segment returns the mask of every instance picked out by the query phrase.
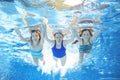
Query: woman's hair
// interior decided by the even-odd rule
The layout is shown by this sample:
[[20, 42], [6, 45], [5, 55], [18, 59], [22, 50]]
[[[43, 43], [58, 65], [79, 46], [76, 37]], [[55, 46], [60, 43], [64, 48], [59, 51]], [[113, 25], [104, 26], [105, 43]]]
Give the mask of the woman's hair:
[[91, 37], [92, 35], [93, 37], [92, 31], [93, 33], [93, 29], [84, 29], [80, 31], [80, 38], [82, 36], [84, 31], [88, 31]]
[[[32, 33], [36, 32], [37, 33], [39, 37], [39, 42], [41, 39], [41, 34], [40, 30], [31, 30], [31, 36], [32, 34]], [[32, 35], [30, 39], [33, 43], [32, 39]]]

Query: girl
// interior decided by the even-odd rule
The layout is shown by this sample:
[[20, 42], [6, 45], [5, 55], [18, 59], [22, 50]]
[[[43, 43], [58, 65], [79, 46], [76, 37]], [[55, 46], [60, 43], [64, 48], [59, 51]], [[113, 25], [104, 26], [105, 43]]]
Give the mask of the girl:
[[71, 39], [67, 40], [65, 40], [63, 39], [65, 35], [64, 36], [61, 32], [58, 32], [54, 33], [54, 40], [49, 40], [47, 37], [47, 41], [48, 41], [53, 44], [50, 45], [53, 46], [52, 49], [53, 54], [55, 62], [56, 60], [56, 63], [59, 58], [61, 61], [62, 66], [64, 66], [66, 62], [66, 45], [71, 42], [74, 38], [72, 35]]
[[22, 41], [23, 41], [29, 44], [30, 48], [30, 53], [31, 51], [32, 57], [37, 66], [39, 63], [39, 58], [42, 62], [43, 60], [43, 56], [42, 52], [44, 39], [43, 37], [43, 33], [42, 33], [38, 30], [31, 30], [31, 36], [29, 40], [25, 39], [21, 34], [20, 30], [17, 28], [15, 28], [15, 31]]
[[[43, 65], [45, 63], [43, 59], [43, 52], [42, 54], [44, 39], [45, 34], [45, 30], [46, 30], [44, 26], [48, 23], [46, 22], [48, 22], [46, 18], [44, 16], [43, 20], [43, 24], [36, 25], [31, 27], [29, 27], [30, 35], [31, 35], [29, 40], [25, 39], [22, 35], [19, 29], [17, 28], [15, 28], [15, 31], [22, 41], [23, 41], [29, 44], [30, 48], [30, 51], [33, 59], [37, 66], [39, 65], [39, 60], [43, 61]], [[26, 23], [24, 24], [28, 26], [28, 24], [26, 20], [25, 19], [27, 15], [27, 13], [25, 13], [25, 15], [23, 17], [23, 22]]]
[[[86, 54], [87, 56], [90, 52], [92, 48], [92, 43], [95, 38], [104, 28], [104, 27], [99, 30], [93, 34], [94, 30], [93, 31], [93, 27], [78, 27], [80, 28], [76, 27], [78, 31], [78, 33], [76, 33], [77, 37], [77, 40], [72, 43], [74, 44], [78, 42], [79, 46], [79, 62], [80, 64], [83, 60], [85, 56], [86, 58]], [[90, 20], [93, 21], [92, 23], [95, 24], [97, 23], [93, 23], [93, 22], [97, 22], [98, 25], [98, 21], [98, 20], [101, 16], [101, 14], [99, 14], [96, 20], [97, 20], [97, 21]], [[84, 22], [88, 22], [88, 20], [84, 20]]]
[[92, 34], [93, 30], [94, 29], [89, 28], [91, 29], [87, 28], [89, 29], [80, 29], [79, 36], [78, 36], [76, 41], [72, 43], [75, 44], [77, 41], [79, 44], [79, 63], [81, 63], [82, 62], [84, 57], [86, 57], [86, 54], [87, 56], [90, 52], [92, 48], [92, 43], [94, 39], [103, 29], [103, 28], [95, 33], [94, 35]]
[[[57, 31], [57, 32], [53, 34], [53, 36], [54, 40], [50, 40], [47, 35], [47, 32], [46, 35], [46, 40], [51, 43], [53, 56], [54, 56], [54, 60], [56, 61], [56, 65], [57, 67], [57, 62], [59, 58], [63, 67], [64, 66], [66, 62], [66, 48], [67, 44], [74, 40], [74, 36], [72, 33], [72, 37], [68, 40], [64, 40], [64, 36], [67, 34], [63, 34], [61, 31]], [[73, 34], [73, 29], [72, 32]]]

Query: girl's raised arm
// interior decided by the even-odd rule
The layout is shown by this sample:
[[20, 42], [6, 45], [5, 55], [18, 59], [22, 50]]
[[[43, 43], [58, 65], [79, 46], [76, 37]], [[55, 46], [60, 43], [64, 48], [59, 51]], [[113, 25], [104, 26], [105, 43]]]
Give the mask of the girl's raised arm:
[[[54, 40], [51, 40], [48, 38], [47, 31], [50, 32], [51, 35], [54, 35], [52, 33], [52, 29], [49, 27], [48, 20], [46, 17], [43, 17], [43, 25], [44, 25], [46, 29], [45, 30], [45, 38], [48, 42], [53, 43], [54, 43]], [[53, 38], [53, 37], [52, 36], [52, 38]]]
[[27, 42], [27, 43], [31, 41], [26, 39], [21, 35], [21, 34], [20, 30], [18, 28], [14, 28], [15, 31], [22, 41]]
[[75, 29], [72, 27], [70, 27], [71, 33], [71, 38], [68, 40], [64, 40], [64, 46], [65, 46], [74, 40], [75, 36], [74, 32], [75, 34]]
[[24, 10], [24, 12], [23, 10], [24, 14], [22, 18], [23, 23], [27, 26], [28, 26], [28, 22], [27, 22], [26, 18], [28, 15], [27, 11]]
[[92, 38], [92, 42], [104, 29], [104, 27], [101, 28], [101, 29], [94, 33], [93, 37]]

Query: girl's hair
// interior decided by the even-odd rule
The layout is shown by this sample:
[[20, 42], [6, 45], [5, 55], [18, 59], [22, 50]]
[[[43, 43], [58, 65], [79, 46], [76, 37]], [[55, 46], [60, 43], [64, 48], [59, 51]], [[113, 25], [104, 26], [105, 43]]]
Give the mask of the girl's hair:
[[[39, 37], [39, 42], [41, 39], [41, 34], [40, 30], [31, 30], [31, 36], [32, 34], [32, 33], [36, 32], [37, 33]], [[30, 38], [31, 42], [33, 42], [32, 39], [32, 35]]]
[[54, 38], [56, 34], [61, 34], [64, 38], [64, 36], [61, 32], [58, 32], [54, 33]]
[[80, 38], [82, 36], [84, 31], [88, 31], [91, 37], [93, 36], [92, 31], [93, 33], [93, 29], [84, 29], [80, 31]]
[[[93, 37], [92, 31], [93, 33], [93, 29], [84, 29], [80, 31], [80, 38], [82, 36], [84, 31], [88, 31], [91, 37], [92, 35]], [[79, 40], [75, 40], [72, 44], [76, 44], [78, 41]], [[84, 41], [83, 38], [82, 41]]]

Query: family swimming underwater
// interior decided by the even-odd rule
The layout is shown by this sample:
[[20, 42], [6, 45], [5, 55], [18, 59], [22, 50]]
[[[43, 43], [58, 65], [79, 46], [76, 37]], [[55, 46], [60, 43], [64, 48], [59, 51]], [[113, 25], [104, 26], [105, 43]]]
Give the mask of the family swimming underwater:
[[[105, 28], [102, 28], [95, 33], [93, 34], [95, 26], [94, 28], [92, 27], [80, 27], [78, 26], [79, 22], [75, 23], [73, 23], [77, 21], [73, 21], [68, 25], [70, 26], [67, 31], [65, 35], [61, 30], [54, 31], [56, 32], [50, 30], [51, 28], [49, 27], [48, 20], [46, 17], [43, 17], [43, 22], [40, 24], [35, 25], [33, 26], [29, 26], [26, 20], [26, 17], [30, 15], [25, 11], [24, 10], [23, 21], [25, 25], [26, 25], [29, 30], [30, 34], [30, 36], [29, 40], [23, 37], [23, 36], [18, 28], [15, 28], [15, 31], [22, 41], [23, 41], [29, 44], [30, 50], [30, 52], [32, 56], [34, 62], [38, 67], [40, 66], [39, 62], [42, 62], [42, 65], [45, 65], [44, 55], [43, 51], [44, 47], [43, 48], [44, 42], [45, 40], [50, 43], [49, 45], [51, 46], [51, 50], [53, 54], [53, 59], [54, 59], [56, 63], [56, 67], [58, 66], [57, 63], [59, 59], [61, 61], [61, 65], [64, 66], [66, 63], [66, 57], [67, 59], [66, 52], [66, 46], [70, 43], [72, 43], [72, 45], [78, 43], [79, 45], [79, 49], [78, 47], [79, 53], [79, 59], [78, 64], [81, 64], [86, 56], [89, 54], [92, 48], [94, 38]], [[49, 39], [49, 38], [47, 34], [49, 31], [52, 34], [53, 38], [54, 39]], [[70, 34], [70, 39], [64, 40], [64, 37], [68, 34]], [[85, 20], [82, 22], [89, 22], [86, 18], [86, 21]], [[100, 18], [102, 16], [98, 16], [100, 20]], [[93, 21], [89, 21], [90, 22], [94, 22]], [[77, 24], [77, 26], [75, 25], [73, 24]]]

